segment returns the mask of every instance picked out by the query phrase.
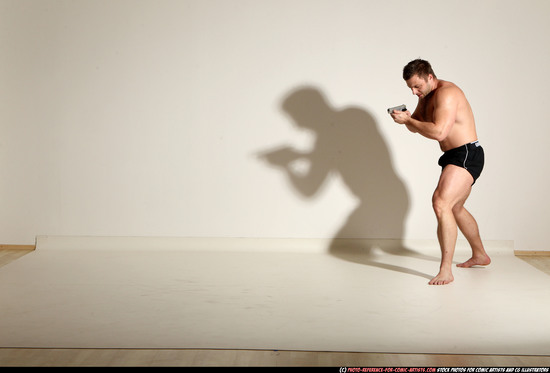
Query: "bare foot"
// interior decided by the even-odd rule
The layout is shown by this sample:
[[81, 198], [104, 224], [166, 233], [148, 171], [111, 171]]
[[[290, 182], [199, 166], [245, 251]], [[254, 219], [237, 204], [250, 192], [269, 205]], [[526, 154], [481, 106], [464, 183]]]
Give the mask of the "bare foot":
[[486, 255], [483, 256], [475, 257], [470, 258], [470, 259], [463, 263], [457, 264], [457, 267], [465, 268], [469, 268], [473, 266], [485, 266], [490, 264], [491, 263], [491, 259]]
[[432, 279], [429, 283], [429, 285], [443, 285], [448, 284], [453, 281], [454, 281], [454, 277], [450, 271], [447, 271], [441, 270], [437, 276]]

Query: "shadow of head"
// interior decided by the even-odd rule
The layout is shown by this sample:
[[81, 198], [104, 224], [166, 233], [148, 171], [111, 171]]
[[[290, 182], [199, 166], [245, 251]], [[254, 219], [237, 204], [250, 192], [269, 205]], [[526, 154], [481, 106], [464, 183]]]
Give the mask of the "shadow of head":
[[281, 106], [282, 110], [287, 114], [298, 127], [306, 129], [310, 129], [316, 131], [322, 130], [322, 126], [330, 122], [334, 114], [334, 110], [329, 104], [325, 96], [318, 90], [312, 87], [302, 87], [293, 91], [283, 99]]

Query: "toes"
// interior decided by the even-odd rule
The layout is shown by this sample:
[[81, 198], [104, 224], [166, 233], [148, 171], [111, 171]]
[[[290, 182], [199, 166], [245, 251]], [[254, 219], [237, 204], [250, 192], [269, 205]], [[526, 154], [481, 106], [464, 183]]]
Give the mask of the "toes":
[[438, 277], [436, 277], [429, 282], [429, 285], [445, 285], [450, 283], [455, 279], [453, 278], [448, 279], [444, 278], [442, 279]]

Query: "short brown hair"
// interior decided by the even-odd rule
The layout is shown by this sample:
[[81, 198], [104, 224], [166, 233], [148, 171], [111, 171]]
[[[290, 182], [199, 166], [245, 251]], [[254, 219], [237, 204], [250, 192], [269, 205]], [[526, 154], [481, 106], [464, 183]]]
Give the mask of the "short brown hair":
[[404, 67], [403, 72], [403, 79], [408, 80], [414, 76], [414, 75], [418, 75], [421, 79], [426, 79], [430, 73], [434, 78], [437, 78], [429, 62], [421, 59], [417, 59], [410, 62]]

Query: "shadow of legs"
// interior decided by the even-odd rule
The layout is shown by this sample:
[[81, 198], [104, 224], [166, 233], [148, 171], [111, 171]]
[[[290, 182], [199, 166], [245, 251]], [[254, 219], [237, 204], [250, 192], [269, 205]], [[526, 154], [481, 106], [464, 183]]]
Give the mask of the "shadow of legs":
[[434, 277], [427, 274], [413, 269], [386, 263], [381, 263], [373, 260], [373, 255], [372, 250], [377, 247], [389, 254], [439, 262], [438, 258], [433, 257], [416, 252], [401, 245], [389, 240], [383, 240], [376, 243], [376, 245], [369, 245], [365, 242], [359, 242], [359, 240], [334, 239], [329, 248], [329, 253], [336, 257], [347, 261], [392, 271], [422, 277], [430, 280]]

